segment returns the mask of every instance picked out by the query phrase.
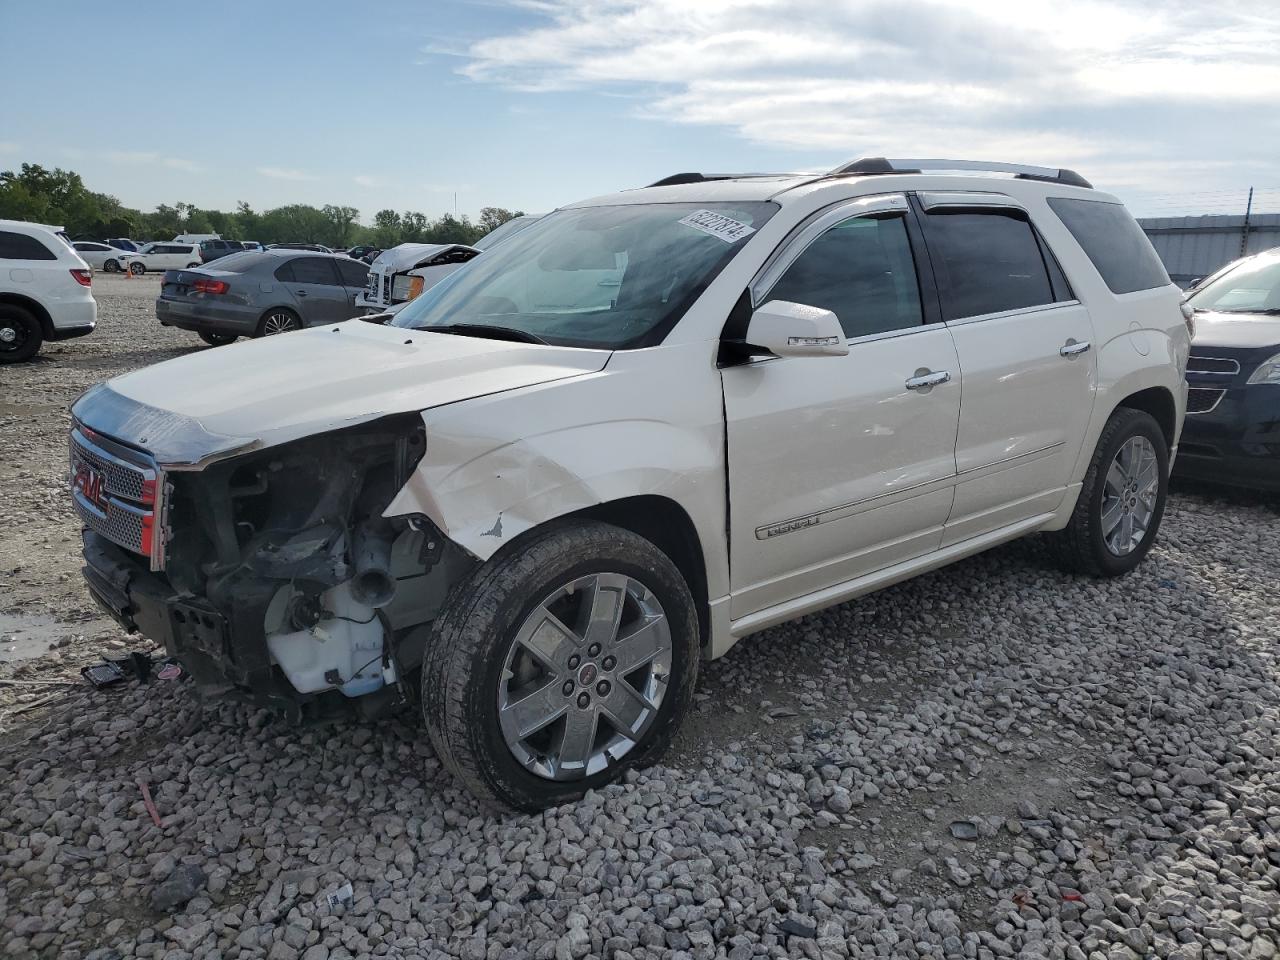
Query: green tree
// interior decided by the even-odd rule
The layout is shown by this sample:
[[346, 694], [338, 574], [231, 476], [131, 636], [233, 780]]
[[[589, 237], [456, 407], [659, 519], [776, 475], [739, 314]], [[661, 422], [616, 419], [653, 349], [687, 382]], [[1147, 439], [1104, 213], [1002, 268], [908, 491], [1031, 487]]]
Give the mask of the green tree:
[[402, 242], [402, 225], [400, 216], [394, 210], [384, 209], [377, 212], [374, 216], [373, 230], [374, 244], [384, 249], [395, 246]]
[[328, 223], [328, 231], [323, 242], [327, 245], [338, 247], [348, 247], [352, 245], [355, 228], [358, 224], [359, 214], [358, 209], [348, 206], [338, 206], [325, 204], [322, 208], [322, 212]]

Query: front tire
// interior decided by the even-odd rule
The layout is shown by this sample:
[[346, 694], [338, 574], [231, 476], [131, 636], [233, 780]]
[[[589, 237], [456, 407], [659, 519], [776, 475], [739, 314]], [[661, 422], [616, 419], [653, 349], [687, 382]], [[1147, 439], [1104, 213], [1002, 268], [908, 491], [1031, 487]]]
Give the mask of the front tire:
[[294, 312], [285, 308], [279, 308], [272, 310], [265, 314], [260, 322], [257, 333], [259, 337], [270, 336], [299, 330], [303, 328], [301, 318]]
[[108, 260], [104, 262], [103, 269], [105, 273], [113, 273], [120, 272], [120, 266], [117, 260]]
[[39, 350], [43, 341], [43, 331], [37, 318], [28, 311], [20, 307], [0, 304], [0, 364], [24, 362], [34, 356]]
[[1169, 471], [1167, 446], [1163, 432], [1151, 414], [1130, 408], [1118, 408], [1104, 426], [1069, 523], [1063, 530], [1049, 534], [1049, 542], [1059, 562], [1067, 571], [1101, 577], [1117, 577], [1133, 570], [1153, 546], [1165, 508]]
[[424, 715], [431, 740], [446, 767], [476, 796], [490, 805], [534, 811], [570, 801], [619, 777], [627, 768], [651, 762], [664, 750], [691, 704], [698, 664], [699, 634], [696, 610], [688, 586], [670, 559], [648, 540], [611, 524], [574, 522], [554, 525], [485, 565], [455, 591], [427, 646], [422, 674]]
[[138, 261], [134, 261], [129, 263], [129, 273], [134, 276], [142, 276], [146, 274], [146, 269], [145, 265]]

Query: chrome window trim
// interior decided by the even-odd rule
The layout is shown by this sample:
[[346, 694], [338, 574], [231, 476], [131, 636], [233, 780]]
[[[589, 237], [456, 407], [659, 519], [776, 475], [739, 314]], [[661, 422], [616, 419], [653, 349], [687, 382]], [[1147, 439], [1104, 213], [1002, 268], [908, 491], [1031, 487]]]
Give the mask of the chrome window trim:
[[989, 313], [944, 321], [949, 326], [959, 326], [979, 322], [1004, 318], [1014, 316], [1038, 313], [1069, 307], [1082, 305], [1080, 300], [1074, 298], [1066, 301], [1057, 301], [1052, 303]]
[[941, 208], [956, 207], [968, 208], [973, 207], [1006, 208], [1015, 210], [1029, 216], [1027, 209], [1015, 199], [1005, 194], [994, 192], [963, 191], [929, 191], [916, 194], [925, 212]]
[[909, 205], [904, 192], [864, 196], [843, 200], [815, 212], [795, 226], [768, 257], [748, 286], [753, 309], [763, 304], [767, 294], [790, 266], [818, 236], [834, 225], [849, 219], [888, 212], [907, 214]]

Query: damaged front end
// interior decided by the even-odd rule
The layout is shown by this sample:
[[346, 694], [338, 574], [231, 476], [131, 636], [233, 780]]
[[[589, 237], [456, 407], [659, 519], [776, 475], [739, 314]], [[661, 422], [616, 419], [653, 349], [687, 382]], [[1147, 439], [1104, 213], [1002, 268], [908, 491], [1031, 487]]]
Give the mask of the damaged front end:
[[[366, 715], [377, 715], [415, 696], [415, 686], [405, 681], [419, 668], [430, 628], [450, 588], [477, 562], [421, 515], [384, 517], [387, 506], [408, 480], [427, 448], [423, 422], [418, 413], [390, 416], [262, 449], [226, 444], [202, 460], [197, 449], [184, 450], [184, 460], [171, 460], [174, 429], [150, 452], [133, 430], [111, 435], [103, 425], [95, 429], [94, 406], [76, 405], [71, 451], [71, 480], [75, 507], [84, 521], [85, 579], [96, 600], [126, 629], [143, 632], [176, 656], [207, 693], [236, 694], [302, 716], [353, 704]], [[147, 430], [160, 436], [166, 427], [160, 422]]]

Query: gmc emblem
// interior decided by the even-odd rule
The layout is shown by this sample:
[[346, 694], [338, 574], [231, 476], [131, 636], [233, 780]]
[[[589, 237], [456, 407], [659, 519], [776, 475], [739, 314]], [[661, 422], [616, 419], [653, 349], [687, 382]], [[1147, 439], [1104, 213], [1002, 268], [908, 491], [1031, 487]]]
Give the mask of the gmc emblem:
[[73, 489], [101, 511], [106, 512], [107, 504], [102, 473], [85, 463], [81, 463], [77, 466], [73, 482]]

